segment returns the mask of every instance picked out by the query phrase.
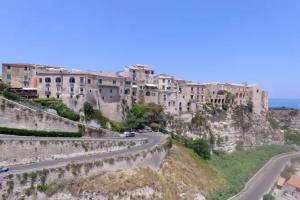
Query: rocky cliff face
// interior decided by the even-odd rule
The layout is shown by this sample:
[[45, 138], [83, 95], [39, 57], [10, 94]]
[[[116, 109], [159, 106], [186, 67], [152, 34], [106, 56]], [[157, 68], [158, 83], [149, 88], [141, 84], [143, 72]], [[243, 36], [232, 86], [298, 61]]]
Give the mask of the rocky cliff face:
[[300, 131], [300, 114], [299, 110], [295, 109], [283, 108], [277, 108], [275, 109], [271, 109], [270, 112], [274, 118], [278, 121], [280, 127], [284, 129], [288, 128], [288, 129], [296, 131]]
[[169, 122], [168, 131], [194, 138], [202, 138], [207, 139], [214, 150], [220, 150], [230, 152], [240, 148], [249, 148], [264, 144], [278, 143], [282, 143], [284, 139], [283, 135], [276, 123], [274, 123], [272, 116], [268, 113], [254, 114], [250, 108], [246, 106], [223, 107], [215, 107], [211, 105], [205, 105], [202, 110], [195, 115], [189, 118], [185, 117], [184, 121], [180, 116], [176, 117], [170, 117]]

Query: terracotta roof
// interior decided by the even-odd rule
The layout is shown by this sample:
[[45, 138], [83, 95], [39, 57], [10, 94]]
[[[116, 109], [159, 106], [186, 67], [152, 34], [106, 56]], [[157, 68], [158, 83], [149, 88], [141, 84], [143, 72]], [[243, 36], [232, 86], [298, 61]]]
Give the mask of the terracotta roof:
[[283, 187], [286, 180], [286, 179], [280, 176], [279, 177], [277, 183], [277, 185]]
[[287, 181], [287, 184], [294, 187], [298, 189], [300, 189], [300, 178], [293, 177], [291, 178]]

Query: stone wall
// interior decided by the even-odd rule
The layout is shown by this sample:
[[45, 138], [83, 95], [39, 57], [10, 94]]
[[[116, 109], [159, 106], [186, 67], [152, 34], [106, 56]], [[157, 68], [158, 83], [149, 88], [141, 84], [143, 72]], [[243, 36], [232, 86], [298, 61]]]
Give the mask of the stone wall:
[[70, 120], [65, 119], [52, 114], [40, 111], [35, 110], [5, 99], [0, 99], [0, 126], [12, 128], [29, 129], [35, 130], [56, 131], [75, 132], [79, 131], [77, 123]]
[[76, 156], [80, 155], [111, 151], [119, 150], [146, 143], [148, 139], [125, 140], [127, 139], [112, 139], [108, 140], [98, 139], [89, 140], [75, 139], [42, 139], [30, 138], [32, 139], [16, 138], [12, 139], [6, 138], [2, 138], [0, 141], [0, 166], [14, 165], [40, 161], [49, 160], [60, 158]]
[[4, 98], [0, 96], [0, 126], [2, 127], [15, 128], [36, 130], [51, 131], [80, 132], [87, 136], [94, 137], [101, 137], [109, 135], [111, 136], [115, 134], [114, 132], [96, 127], [87, 126], [87, 125], [67, 119], [51, 113], [40, 110], [34, 109], [29, 107]]
[[51, 187], [56, 188], [54, 192], [55, 193], [60, 191], [61, 187], [65, 187], [63, 183], [78, 180], [83, 177], [91, 177], [104, 172], [143, 167], [143, 168], [148, 167], [154, 170], [158, 170], [166, 154], [167, 148], [165, 144], [159, 144], [151, 149], [127, 155], [82, 163], [68, 164], [70, 165], [48, 169], [44, 169], [39, 171], [9, 175], [2, 177], [0, 184], [0, 194], [2, 195], [2, 199], [10, 200], [15, 199], [49, 199], [51, 198], [44, 193]]

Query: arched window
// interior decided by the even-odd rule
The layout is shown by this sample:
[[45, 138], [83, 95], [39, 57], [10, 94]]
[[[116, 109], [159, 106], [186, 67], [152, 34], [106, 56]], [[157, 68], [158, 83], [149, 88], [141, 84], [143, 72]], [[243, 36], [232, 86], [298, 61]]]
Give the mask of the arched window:
[[46, 77], [45, 80], [46, 83], [50, 83], [51, 82], [51, 78], [50, 77]]
[[55, 79], [56, 83], [61, 83], [61, 79], [62, 78], [58, 77]]
[[75, 83], [75, 78], [74, 77], [70, 77], [69, 82], [71, 83]]

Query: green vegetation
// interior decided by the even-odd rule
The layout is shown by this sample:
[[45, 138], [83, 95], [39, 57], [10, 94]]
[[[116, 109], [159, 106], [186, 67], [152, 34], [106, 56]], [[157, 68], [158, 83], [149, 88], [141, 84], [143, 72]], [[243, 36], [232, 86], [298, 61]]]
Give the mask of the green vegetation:
[[6, 96], [6, 98], [14, 101], [18, 101], [22, 99], [22, 97], [15, 93], [11, 92], [10, 92], [6, 89], [4, 89], [3, 93], [2, 93], [5, 98]]
[[132, 106], [132, 107], [128, 112], [126, 117], [125, 124], [126, 129], [130, 130], [133, 129], [140, 129], [145, 128], [145, 126], [151, 127], [152, 128], [156, 130], [164, 130], [166, 125], [166, 116], [163, 111], [163, 108], [159, 105], [151, 103], [149, 104], [136, 104]]
[[24, 129], [8, 128], [4, 127], [0, 127], [0, 134], [16, 135], [23, 136], [34, 136], [51, 137], [80, 137], [82, 136], [81, 133], [77, 132], [64, 132], [48, 131], [32, 130]]
[[198, 126], [197, 127], [206, 125], [206, 120], [204, 116], [199, 113], [197, 113], [192, 119], [191, 121], [192, 125]]
[[274, 200], [275, 199], [274, 196], [271, 195], [271, 194], [267, 194], [263, 196], [263, 200]]
[[85, 102], [83, 106], [83, 110], [85, 114], [85, 119], [87, 120], [91, 120], [93, 119], [97, 121], [101, 126], [101, 127], [106, 128], [110, 128], [114, 131], [116, 131], [120, 132], [124, 131], [124, 125], [121, 123], [115, 122], [111, 120], [104, 116], [100, 110], [94, 110], [92, 105], [90, 103], [86, 102]]
[[0, 83], [0, 94], [4, 94], [3, 93], [7, 88], [9, 88], [9, 85], [8, 85], [4, 83]]
[[204, 159], [210, 159], [210, 153], [209, 146], [207, 141], [203, 139], [193, 139], [186, 137], [181, 136], [172, 134], [172, 138], [178, 142], [182, 144], [186, 147], [191, 149], [198, 155]]
[[300, 142], [300, 133], [294, 132], [289, 130], [285, 130], [285, 135], [284, 133], [286, 143], [289, 144], [298, 144], [299, 146]]
[[67, 118], [71, 120], [78, 121], [80, 118], [79, 114], [74, 111], [65, 105], [62, 100], [59, 100], [54, 98], [50, 98], [48, 99], [38, 99], [34, 100], [34, 102], [46, 107], [56, 110], [58, 115], [62, 117], [63, 117]]
[[287, 152], [290, 150], [287, 146], [270, 145], [266, 146], [259, 147], [255, 150], [245, 151], [237, 151], [230, 154], [225, 154], [213, 155], [210, 161], [208, 161], [210, 165], [216, 169], [223, 178], [224, 178], [225, 182], [219, 191], [209, 196], [208, 200], [220, 200], [227, 199], [241, 191], [245, 184], [265, 163], [272, 157], [279, 154]]

